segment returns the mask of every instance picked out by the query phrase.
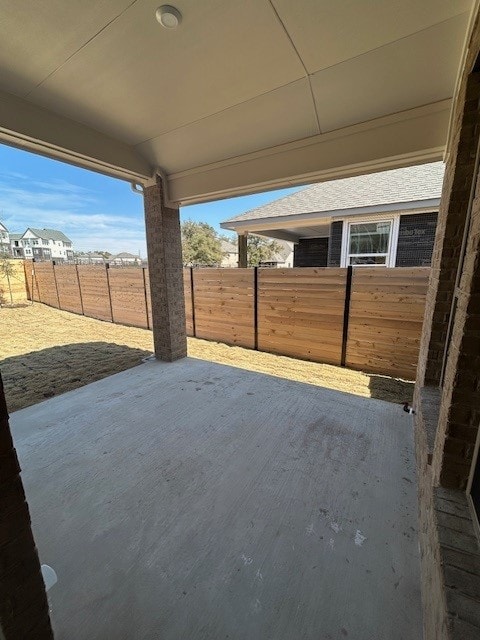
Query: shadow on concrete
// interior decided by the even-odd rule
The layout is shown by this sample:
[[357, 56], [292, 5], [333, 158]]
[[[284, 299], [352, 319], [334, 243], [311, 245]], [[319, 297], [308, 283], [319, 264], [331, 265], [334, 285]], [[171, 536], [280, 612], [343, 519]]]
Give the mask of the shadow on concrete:
[[143, 358], [152, 354], [148, 351], [108, 342], [88, 342], [57, 346], [7, 358], [0, 362], [0, 368], [3, 377], [8, 408], [10, 413], [82, 386], [140, 364]]

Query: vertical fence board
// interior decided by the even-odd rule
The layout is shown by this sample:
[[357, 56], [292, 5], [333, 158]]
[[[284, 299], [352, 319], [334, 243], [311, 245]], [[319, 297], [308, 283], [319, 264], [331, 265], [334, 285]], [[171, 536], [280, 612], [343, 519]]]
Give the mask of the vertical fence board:
[[101, 266], [87, 265], [78, 265], [78, 275], [82, 292], [82, 296], [84, 315], [107, 321], [111, 321], [111, 315], [108, 286], [107, 276], [105, 267]]
[[411, 379], [415, 377], [428, 283], [430, 269], [421, 267], [390, 269], [382, 267], [361, 267], [353, 270], [353, 278], [346, 362], [346, 366], [374, 373]]
[[44, 262], [40, 263], [34, 263], [35, 278], [34, 295], [34, 300], [37, 300], [52, 307], [59, 308], [59, 304], [54, 273], [54, 267], [52, 262]]
[[299, 358], [339, 365], [341, 360], [344, 305], [345, 303], [346, 269], [328, 268], [291, 268], [287, 269], [258, 269], [258, 349]]
[[185, 300], [186, 330], [188, 336], [194, 336], [193, 317], [192, 294], [191, 280], [191, 272], [190, 268], [183, 269], [184, 296]]
[[254, 348], [254, 274], [253, 269], [234, 269], [207, 268], [194, 270], [193, 275], [195, 303], [195, 325], [197, 337], [250, 348]]
[[56, 264], [54, 268], [55, 272], [60, 308], [67, 311], [82, 314], [82, 307], [79, 283], [77, 273], [76, 265]]
[[113, 321], [116, 323], [145, 328], [148, 328], [147, 312], [145, 300], [143, 277], [142, 269], [134, 267], [109, 268], [109, 278], [112, 307]]
[[146, 292], [147, 312], [149, 327], [151, 328], [153, 327], [152, 312], [151, 296], [150, 285], [150, 280], [148, 268], [144, 272]]

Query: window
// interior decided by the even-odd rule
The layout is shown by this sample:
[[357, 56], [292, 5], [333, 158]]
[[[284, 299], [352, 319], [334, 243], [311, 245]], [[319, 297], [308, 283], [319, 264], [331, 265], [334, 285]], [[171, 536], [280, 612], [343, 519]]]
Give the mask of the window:
[[33, 245], [37, 245], [39, 244], [37, 239], [33, 239], [32, 242]]
[[384, 266], [391, 267], [395, 266], [396, 249], [398, 234], [399, 218], [381, 219], [369, 218], [352, 222], [344, 221], [343, 230], [342, 253], [342, 266]]
[[42, 243], [43, 245], [47, 245], [47, 247], [49, 243], [48, 239], [42, 239]]

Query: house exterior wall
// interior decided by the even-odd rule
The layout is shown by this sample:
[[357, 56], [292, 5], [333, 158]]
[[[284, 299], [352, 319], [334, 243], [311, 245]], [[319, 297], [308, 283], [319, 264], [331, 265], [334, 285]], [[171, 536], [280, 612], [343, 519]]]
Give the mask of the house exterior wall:
[[437, 220], [437, 212], [405, 215], [400, 216], [399, 232], [397, 244], [396, 262], [394, 266], [399, 267], [430, 266], [435, 239], [435, 235]]
[[[419, 519], [425, 640], [463, 640], [480, 637], [480, 547], [473, 524], [474, 520], [468, 501], [469, 478], [475, 458], [479, 435], [480, 413], [480, 234], [480, 187], [477, 176], [476, 160], [480, 131], [480, 75], [478, 62], [480, 50], [480, 26], [477, 14], [458, 94], [454, 107], [451, 138], [440, 207], [420, 351], [414, 402], [417, 409], [415, 420], [416, 453], [419, 488]], [[437, 394], [437, 400], [431, 408], [425, 400], [426, 393]], [[468, 222], [470, 192], [475, 194], [471, 204], [471, 218]], [[429, 429], [428, 422], [433, 413], [434, 419]]]
[[234, 268], [238, 266], [238, 253], [236, 252], [232, 252], [228, 251], [230, 252], [225, 252], [221, 262], [221, 267], [230, 268]]
[[[430, 266], [435, 239], [437, 212], [427, 212], [414, 214], [398, 215], [386, 214], [387, 218], [392, 219], [396, 217], [392, 233], [392, 240], [395, 244], [390, 253], [391, 263], [387, 266], [403, 267]], [[348, 222], [353, 222], [357, 220], [353, 217], [342, 221], [335, 221], [331, 223], [330, 238], [312, 238], [300, 239], [295, 248], [295, 257], [294, 266], [328, 266], [332, 267], [345, 266], [345, 255], [342, 260], [342, 247], [347, 240], [343, 235], [348, 234]]]
[[9, 233], [6, 227], [0, 223], [0, 254], [10, 254], [10, 242]]
[[[23, 235], [20, 241], [26, 258], [47, 259], [52, 259], [60, 261], [72, 260], [74, 256], [74, 251], [71, 242], [65, 242], [61, 240], [44, 239], [39, 237], [29, 229]], [[44, 251], [37, 251], [41, 249]]]
[[307, 239], [300, 239], [294, 248], [294, 257], [293, 266], [298, 267], [311, 267], [315, 266], [322, 267], [326, 267], [328, 263], [328, 256], [329, 238], [309, 238]]

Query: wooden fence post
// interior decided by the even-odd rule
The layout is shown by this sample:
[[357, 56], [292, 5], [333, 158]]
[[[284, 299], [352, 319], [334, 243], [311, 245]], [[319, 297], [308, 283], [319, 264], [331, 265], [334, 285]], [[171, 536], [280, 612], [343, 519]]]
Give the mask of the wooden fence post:
[[34, 287], [36, 283], [38, 301], [41, 302], [40, 289], [39, 291], [38, 281], [34, 264], [35, 263], [35, 259], [33, 257], [32, 262], [32, 304], [34, 300]]
[[78, 268], [78, 264], [75, 264], [75, 268], [76, 272], [78, 286], [79, 292], [80, 303], [81, 307], [82, 315], [85, 315], [84, 311], [83, 300], [81, 285], [80, 281]]
[[146, 283], [145, 268], [146, 267], [142, 267], [143, 284], [144, 292], [145, 305], [146, 317], [146, 321], [147, 329], [150, 329], [149, 317], [148, 308], [148, 299]]
[[196, 330], [195, 309], [195, 305], [194, 284], [193, 267], [190, 267], [190, 273], [191, 295], [192, 317], [192, 329], [193, 337], [196, 337]]
[[110, 286], [109, 271], [109, 263], [106, 263], [105, 266], [106, 271], [107, 287], [109, 299], [111, 322], [114, 323], [113, 307], [112, 302]]
[[57, 300], [57, 305], [59, 309], [61, 309], [60, 304], [58, 289], [58, 285], [56, 276], [55, 267], [56, 263], [55, 260], [52, 260], [52, 267], [54, 280], [56, 292]]
[[348, 336], [348, 331], [350, 312], [350, 307], [352, 284], [353, 271], [353, 267], [351, 265], [347, 267], [346, 282], [345, 299], [343, 323], [342, 343], [341, 358], [341, 366], [345, 368], [346, 359]]
[[258, 266], [255, 266], [254, 269], [254, 349], [258, 351]]

